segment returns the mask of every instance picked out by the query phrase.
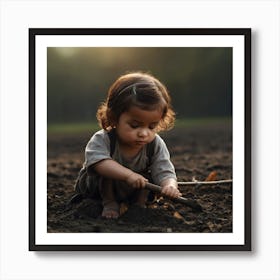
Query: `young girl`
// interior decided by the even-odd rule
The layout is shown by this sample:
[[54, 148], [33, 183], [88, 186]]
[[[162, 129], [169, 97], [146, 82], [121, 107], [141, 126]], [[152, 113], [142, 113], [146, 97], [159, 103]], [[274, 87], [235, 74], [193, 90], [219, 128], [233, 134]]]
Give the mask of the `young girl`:
[[181, 196], [177, 183], [174, 167], [170, 160], [170, 156], [164, 141], [157, 133], [172, 127], [175, 119], [171, 104], [171, 100], [166, 88], [159, 80], [148, 74], [136, 72], [124, 75], [117, 79], [110, 88], [106, 100], [99, 108], [97, 112], [97, 118], [102, 129], [94, 134], [88, 143], [85, 150], [85, 161], [75, 187], [77, 193], [90, 197], [99, 197], [102, 201], [103, 207], [102, 216], [106, 218], [119, 218], [119, 202], [133, 203], [145, 208], [148, 192], [144, 185], [149, 181], [162, 186], [162, 193], [172, 198]]

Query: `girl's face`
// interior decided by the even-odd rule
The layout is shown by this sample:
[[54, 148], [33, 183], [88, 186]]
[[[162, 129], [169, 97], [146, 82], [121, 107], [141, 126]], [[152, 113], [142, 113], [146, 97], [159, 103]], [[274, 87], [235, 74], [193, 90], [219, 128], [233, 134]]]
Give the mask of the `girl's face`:
[[130, 110], [121, 114], [117, 123], [116, 128], [117, 135], [121, 145], [128, 146], [132, 148], [140, 148], [149, 143], [155, 138], [156, 130], [157, 126], [162, 118], [162, 111], [157, 109], [149, 111], [141, 109], [133, 105]]

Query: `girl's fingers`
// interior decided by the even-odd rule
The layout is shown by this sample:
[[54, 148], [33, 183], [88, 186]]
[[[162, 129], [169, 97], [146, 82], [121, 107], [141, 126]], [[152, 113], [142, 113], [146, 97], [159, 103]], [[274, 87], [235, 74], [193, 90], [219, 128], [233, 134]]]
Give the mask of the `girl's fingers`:
[[181, 196], [182, 196], [182, 195], [178, 189], [172, 187], [172, 188], [163, 189], [163, 193], [168, 196], [174, 198]]
[[139, 188], [144, 188], [146, 184], [148, 181], [147, 179], [143, 177], [143, 179], [142, 177], [139, 181]]
[[136, 180], [133, 185], [134, 188], [144, 188], [148, 180], [144, 178], [145, 179], [141, 179], [141, 178], [137, 180]]

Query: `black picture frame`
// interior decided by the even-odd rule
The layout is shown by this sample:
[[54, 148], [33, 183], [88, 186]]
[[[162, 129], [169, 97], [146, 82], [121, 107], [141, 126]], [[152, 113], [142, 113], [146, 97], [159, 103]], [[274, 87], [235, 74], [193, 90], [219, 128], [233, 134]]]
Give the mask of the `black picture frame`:
[[[251, 249], [251, 29], [247, 28], [170, 28], [164, 28], [156, 29], [152, 28], [144, 29], [104, 29], [52, 28], [31, 28], [29, 31], [29, 250], [32, 251], [250, 251]], [[244, 206], [244, 229], [243, 236], [245, 241], [241, 244], [142, 244], [57, 244], [37, 242], [36, 227], [36, 196], [38, 185], [38, 180], [36, 156], [36, 122], [36, 99], [39, 93], [36, 90], [36, 62], [37, 46], [36, 44], [38, 36], [50, 36], [108, 36], [112, 35], [117, 36], [128, 36], [133, 35], [140, 36], [144, 35], [153, 36], [216, 36], [220, 37], [231, 36], [238, 36], [244, 40], [243, 48], [244, 56], [244, 82], [243, 86], [244, 90], [244, 108], [239, 108], [244, 111], [244, 179], [244, 196], [243, 200]]]

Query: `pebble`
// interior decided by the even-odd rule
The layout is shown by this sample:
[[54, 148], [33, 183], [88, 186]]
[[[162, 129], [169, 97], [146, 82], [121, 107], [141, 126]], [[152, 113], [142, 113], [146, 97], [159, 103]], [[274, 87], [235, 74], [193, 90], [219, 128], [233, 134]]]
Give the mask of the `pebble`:
[[172, 228], [167, 228], [167, 233], [172, 233]]

